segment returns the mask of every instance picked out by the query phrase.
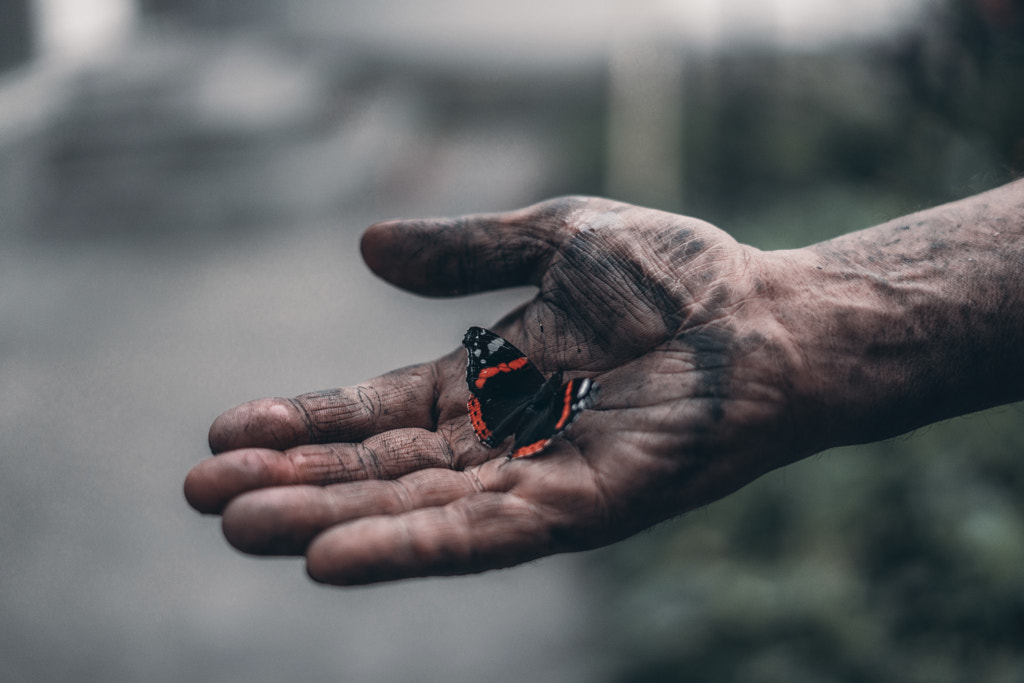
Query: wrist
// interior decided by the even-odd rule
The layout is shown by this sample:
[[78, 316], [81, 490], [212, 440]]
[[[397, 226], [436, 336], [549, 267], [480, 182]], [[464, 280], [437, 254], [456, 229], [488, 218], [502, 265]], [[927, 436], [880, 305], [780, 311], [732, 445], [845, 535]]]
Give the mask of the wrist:
[[800, 250], [767, 253], [777, 287], [770, 306], [800, 351], [792, 382], [797, 418], [823, 447], [887, 438], [941, 419], [1024, 398], [1024, 261], [1024, 186], [1018, 183], [963, 201], [936, 208]]
[[908, 407], [910, 383], [904, 374], [906, 361], [919, 349], [920, 342], [913, 328], [906, 328], [898, 297], [884, 297], [872, 285], [872, 277], [866, 273], [854, 274], [833, 268], [810, 249], [768, 253], [777, 284], [770, 308], [791, 341], [794, 360], [789, 378], [791, 407], [799, 431], [807, 437], [813, 452], [851, 443], [881, 439], [903, 432], [899, 411]]

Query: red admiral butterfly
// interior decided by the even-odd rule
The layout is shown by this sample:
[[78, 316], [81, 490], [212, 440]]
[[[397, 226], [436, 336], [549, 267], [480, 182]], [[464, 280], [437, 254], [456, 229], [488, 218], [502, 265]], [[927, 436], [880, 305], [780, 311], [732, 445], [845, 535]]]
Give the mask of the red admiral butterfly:
[[466, 333], [462, 342], [468, 351], [467, 382], [472, 395], [467, 404], [472, 425], [480, 441], [490, 447], [495, 447], [514, 434], [516, 438], [507, 458], [521, 458], [539, 453], [584, 410], [593, 406], [598, 386], [589, 379], [573, 379], [563, 384], [560, 370], [547, 379], [521, 351], [501, 337], [483, 328], [471, 327]]

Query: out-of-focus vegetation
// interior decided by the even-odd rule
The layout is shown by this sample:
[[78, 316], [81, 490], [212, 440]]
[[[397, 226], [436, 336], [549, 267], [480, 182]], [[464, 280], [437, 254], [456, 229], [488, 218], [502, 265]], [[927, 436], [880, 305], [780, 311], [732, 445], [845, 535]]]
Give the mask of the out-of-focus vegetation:
[[[924, 681], [1022, 681], [1024, 670], [1024, 410], [1016, 404], [933, 426], [886, 442], [831, 451], [766, 476], [732, 496], [600, 553], [609, 589], [600, 624], [624, 681]], [[687, 186], [683, 211], [713, 221], [742, 240], [765, 248], [796, 247], [1001, 184], [1024, 171], [1024, 2], [952, 0], [936, 9], [918, 29], [881, 45], [811, 54], [743, 54], [708, 60], [689, 68], [685, 153]]]
[[1020, 1], [988, 2], [956, 0], [937, 6], [916, 31], [879, 44], [843, 47], [828, 52], [794, 53], [750, 50], [692, 60], [687, 71], [686, 124], [682, 153], [686, 166], [685, 212], [717, 222], [742, 238], [764, 247], [795, 246], [872, 224], [901, 212], [937, 204], [995, 186], [1024, 171], [1024, 8]]
[[735, 495], [603, 552], [610, 588], [601, 626], [621, 660], [622, 681], [1019, 681], [1024, 668], [1024, 516], [1023, 410], [1015, 406], [930, 427], [913, 435], [875, 445], [832, 451], [761, 479]]

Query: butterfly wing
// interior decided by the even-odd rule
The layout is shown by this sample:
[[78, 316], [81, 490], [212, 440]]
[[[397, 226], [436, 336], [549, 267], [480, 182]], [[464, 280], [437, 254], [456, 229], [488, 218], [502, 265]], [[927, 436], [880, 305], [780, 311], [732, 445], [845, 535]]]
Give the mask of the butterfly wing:
[[506, 340], [490, 331], [479, 327], [471, 327], [464, 336], [463, 342], [468, 354], [466, 379], [471, 395], [468, 405], [471, 422], [480, 441], [491, 447], [498, 445], [510, 435], [520, 431], [520, 423], [531, 401], [545, 383], [544, 377], [532, 362], [518, 349]]
[[525, 457], [539, 453], [543, 450], [576, 419], [580, 413], [593, 405], [597, 394], [597, 385], [588, 378], [570, 380], [563, 385], [553, 384], [550, 391], [544, 392], [542, 401], [535, 403], [516, 432], [516, 440], [508, 455], [509, 459]]

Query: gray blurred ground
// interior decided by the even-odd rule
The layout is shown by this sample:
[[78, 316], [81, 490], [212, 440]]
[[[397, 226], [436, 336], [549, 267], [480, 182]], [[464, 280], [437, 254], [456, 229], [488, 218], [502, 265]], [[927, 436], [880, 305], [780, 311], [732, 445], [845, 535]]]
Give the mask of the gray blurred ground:
[[435, 357], [456, 346], [468, 324], [488, 324], [529, 293], [522, 291], [451, 301], [426, 301], [395, 291], [369, 274], [358, 257], [358, 237], [367, 223], [399, 215], [511, 208], [537, 199], [558, 163], [558, 145], [545, 128], [499, 117], [477, 127], [446, 128], [430, 115], [431, 94], [394, 78], [347, 71], [346, 62], [294, 53], [252, 35], [212, 40], [171, 32], [146, 36], [121, 59], [61, 82], [59, 116], [30, 136], [9, 138], [0, 150], [0, 522], [0, 670], [4, 681], [264, 681], [321, 679], [363, 681], [601, 681], [601, 659], [587, 650], [586, 569], [573, 556], [473, 578], [417, 581], [352, 591], [313, 586], [297, 559], [255, 560], [236, 554], [221, 538], [217, 521], [192, 512], [180, 492], [187, 469], [206, 456], [205, 431], [218, 412], [250, 398], [345, 385], [404, 364]]

